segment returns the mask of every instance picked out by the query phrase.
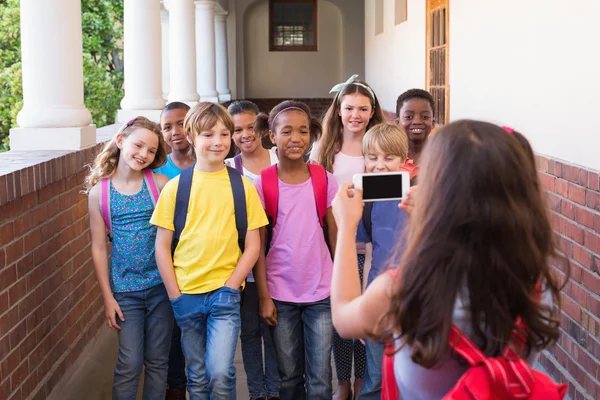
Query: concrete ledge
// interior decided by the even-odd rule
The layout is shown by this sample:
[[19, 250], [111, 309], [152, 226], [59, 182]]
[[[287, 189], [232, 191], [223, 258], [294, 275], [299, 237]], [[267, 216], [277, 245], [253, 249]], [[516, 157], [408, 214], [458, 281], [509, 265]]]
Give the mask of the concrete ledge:
[[10, 142], [11, 150], [18, 151], [41, 150], [71, 150], [75, 151], [91, 147], [96, 144], [96, 128], [94, 124], [89, 126], [64, 128], [14, 128], [10, 130]]

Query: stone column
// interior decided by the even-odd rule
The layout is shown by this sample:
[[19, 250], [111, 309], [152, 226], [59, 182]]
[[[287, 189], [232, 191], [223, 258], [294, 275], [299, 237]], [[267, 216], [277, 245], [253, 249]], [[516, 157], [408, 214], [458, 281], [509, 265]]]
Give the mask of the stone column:
[[160, 14], [161, 18], [161, 39], [162, 49], [161, 53], [162, 71], [162, 95], [165, 100], [167, 100], [170, 89], [169, 87], [170, 69], [169, 34], [169, 15], [168, 0], [162, 0], [162, 6]]
[[184, 102], [193, 107], [199, 100], [196, 83], [196, 55], [195, 32], [195, 13], [193, 0], [169, 0], [169, 41], [170, 77], [169, 82], [170, 90], [168, 98], [168, 102], [177, 101]]
[[215, 34], [216, 56], [216, 87], [218, 92], [219, 102], [231, 101], [231, 94], [228, 81], [228, 66], [227, 43], [227, 35], [226, 24], [227, 12], [223, 11], [215, 12]]
[[92, 118], [84, 103], [82, 46], [81, 9], [80, 0], [56, 0], [52, 1], [20, 0], [21, 51], [22, 59], [23, 107], [17, 117], [19, 128], [10, 129], [10, 145], [12, 150], [20, 151], [31, 150], [76, 150], [96, 145], [96, 127], [90, 124]]
[[219, 99], [219, 94], [216, 88], [216, 62], [215, 39], [215, 0], [200, 0], [195, 2], [196, 8], [196, 29], [197, 69], [197, 90], [202, 101], [206, 101], [218, 103]]
[[124, 85], [125, 95], [121, 102], [121, 109], [118, 113], [118, 122], [123, 122], [138, 116], [143, 116], [158, 122], [160, 113], [166, 102], [162, 99], [161, 48], [160, 0], [124, 0]]

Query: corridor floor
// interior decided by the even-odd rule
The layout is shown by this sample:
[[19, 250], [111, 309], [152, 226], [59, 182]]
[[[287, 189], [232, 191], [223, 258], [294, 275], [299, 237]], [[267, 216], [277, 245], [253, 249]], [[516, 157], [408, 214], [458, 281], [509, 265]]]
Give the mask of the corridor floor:
[[[68, 371], [49, 396], [47, 400], [110, 400], [113, 371], [116, 361], [118, 344], [117, 335], [108, 329], [102, 329], [94, 340], [89, 344], [84, 352], [85, 358], [79, 360], [78, 364]], [[246, 380], [246, 376], [243, 366], [239, 340], [235, 357], [235, 364], [237, 372], [237, 400], [249, 400]], [[142, 400], [140, 384], [137, 399]], [[333, 383], [335, 391], [337, 382], [335, 378]]]

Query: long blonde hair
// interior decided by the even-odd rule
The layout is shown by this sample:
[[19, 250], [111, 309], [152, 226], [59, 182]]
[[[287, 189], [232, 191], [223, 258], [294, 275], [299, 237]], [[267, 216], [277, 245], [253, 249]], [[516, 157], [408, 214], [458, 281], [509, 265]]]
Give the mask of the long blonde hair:
[[142, 128], [146, 129], [156, 134], [159, 140], [159, 145], [153, 162], [147, 168], [155, 169], [163, 165], [166, 161], [166, 151], [164, 139], [159, 126], [155, 123], [144, 117], [136, 117], [122, 126], [119, 130], [96, 157], [93, 166], [88, 166], [90, 170], [84, 181], [84, 193], [87, 194], [101, 179], [112, 176], [117, 167], [120, 156], [120, 150], [117, 145], [117, 137], [119, 136], [126, 138], [137, 129]]
[[323, 132], [319, 140], [319, 146], [318, 163], [324, 166], [329, 172], [333, 172], [334, 156], [341, 150], [343, 142], [343, 125], [339, 114], [341, 105], [342, 97], [348, 94], [358, 93], [370, 99], [372, 108], [374, 112], [365, 130], [367, 130], [380, 123], [386, 121], [385, 115], [374, 92], [369, 92], [364, 86], [370, 87], [366, 82], [357, 80], [360, 85], [352, 83], [345, 86], [342, 90], [337, 93], [332, 102], [323, 119]]

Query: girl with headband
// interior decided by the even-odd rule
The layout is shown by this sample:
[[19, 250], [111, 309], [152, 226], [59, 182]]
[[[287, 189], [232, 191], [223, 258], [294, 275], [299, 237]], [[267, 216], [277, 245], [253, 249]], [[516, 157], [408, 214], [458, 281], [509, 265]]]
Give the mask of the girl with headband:
[[254, 183], [265, 208], [270, 224], [264, 245], [267, 252], [262, 252], [254, 271], [258, 292], [261, 317], [272, 327], [271, 332], [276, 354], [281, 387], [279, 393], [282, 400], [310, 399], [315, 400], [332, 400], [332, 386], [331, 350], [333, 334], [329, 296], [333, 264], [330, 251], [335, 248], [336, 227], [331, 210], [331, 203], [338, 187], [333, 176], [320, 165], [307, 164], [303, 157], [310, 145], [312, 136], [318, 135], [321, 130], [321, 123], [310, 116], [310, 109], [303, 102], [285, 101], [274, 107], [267, 120], [262, 114], [257, 116], [256, 129], [261, 131], [268, 126], [270, 137], [278, 149], [279, 163], [262, 171]]
[[[345, 82], [335, 85], [330, 92], [336, 94], [323, 120], [323, 133], [318, 143], [313, 146], [310, 158], [315, 162], [324, 166], [335, 178], [338, 185], [351, 182], [354, 174], [365, 172], [364, 158], [362, 152], [362, 140], [367, 130], [385, 120], [382, 109], [374, 92], [368, 84], [357, 79], [359, 75], [354, 75]], [[366, 363], [365, 346], [357, 340], [344, 340], [335, 332], [333, 351], [338, 381], [338, 389], [333, 400], [341, 400], [352, 399], [351, 380], [352, 363], [354, 358], [354, 392], [357, 397], [362, 385]], [[357, 243], [359, 273], [362, 281], [365, 261], [365, 247], [364, 243]]]

